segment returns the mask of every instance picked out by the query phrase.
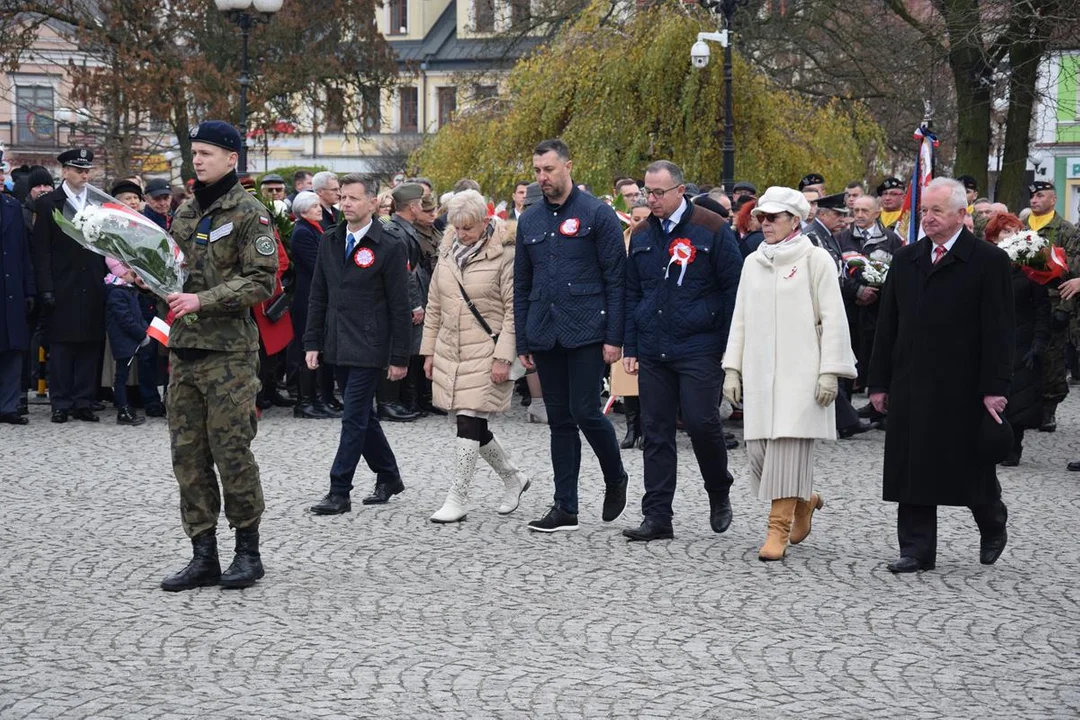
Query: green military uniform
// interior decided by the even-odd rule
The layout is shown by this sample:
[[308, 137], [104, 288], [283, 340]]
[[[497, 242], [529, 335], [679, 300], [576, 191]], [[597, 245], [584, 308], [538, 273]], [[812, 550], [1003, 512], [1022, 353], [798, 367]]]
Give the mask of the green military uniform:
[[[1044, 426], [1054, 423], [1056, 406], [1065, 399], [1069, 391], [1066, 379], [1065, 352], [1066, 341], [1071, 339], [1075, 345], [1080, 337], [1080, 318], [1074, 308], [1074, 301], [1064, 301], [1055, 287], [1048, 287], [1052, 313], [1069, 314], [1068, 327], [1062, 327], [1051, 332], [1048, 345], [1042, 360], [1044, 416]], [[1080, 277], [1080, 233], [1077, 228], [1056, 214], [1051, 221], [1036, 232], [1052, 244], [1060, 247], [1065, 251], [1070, 268], [1070, 277]]]
[[189, 274], [183, 291], [198, 294], [201, 305], [194, 323], [182, 318], [172, 324], [169, 343], [171, 371], [167, 401], [173, 465], [180, 489], [182, 525], [189, 538], [216, 527], [222, 503], [214, 468], [216, 464], [224, 494], [226, 516], [232, 528], [257, 528], [264, 508], [259, 469], [249, 446], [256, 433], [256, 395], [258, 391], [258, 333], [250, 308], [272, 296], [277, 268], [277, 247], [267, 209], [241, 186], [234, 174], [228, 175], [236, 183], [206, 208], [199, 207], [198, 196], [178, 208], [170, 231], [184, 253]]

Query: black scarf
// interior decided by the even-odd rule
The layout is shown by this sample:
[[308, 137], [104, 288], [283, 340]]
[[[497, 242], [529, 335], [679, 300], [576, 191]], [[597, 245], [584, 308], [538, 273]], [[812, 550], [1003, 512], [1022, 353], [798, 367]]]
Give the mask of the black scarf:
[[193, 189], [194, 195], [200, 209], [204, 211], [208, 209], [211, 205], [231, 190], [239, 181], [238, 174], [232, 169], [230, 172], [214, 183], [206, 184], [196, 180]]

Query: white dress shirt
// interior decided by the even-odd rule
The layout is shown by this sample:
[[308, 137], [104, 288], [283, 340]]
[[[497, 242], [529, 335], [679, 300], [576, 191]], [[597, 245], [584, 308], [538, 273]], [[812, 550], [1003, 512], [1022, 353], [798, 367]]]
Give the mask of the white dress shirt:
[[85, 207], [87, 196], [87, 188], [85, 185], [80, 193], [76, 194], [68, 185], [65, 180], [62, 184], [62, 188], [76, 211], [80, 211]]
[[[962, 227], [943, 245], [946, 251], [944, 255], [942, 255], [942, 260], [950, 251], [964, 228]], [[930, 250], [931, 258], [932, 263], [935, 259], [937, 244], [931, 241], [931, 248]]]

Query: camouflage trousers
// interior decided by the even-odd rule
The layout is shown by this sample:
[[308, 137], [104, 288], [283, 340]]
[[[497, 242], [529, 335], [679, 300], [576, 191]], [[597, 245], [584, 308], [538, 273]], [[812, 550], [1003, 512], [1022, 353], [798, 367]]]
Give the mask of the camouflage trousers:
[[1066, 375], [1065, 348], [1067, 336], [1066, 331], [1051, 331], [1047, 348], [1042, 356], [1042, 397], [1048, 412], [1065, 399], [1069, 391]]
[[[211, 352], [199, 359], [185, 360], [171, 351], [167, 409], [174, 472], [179, 485], [181, 518], [184, 531], [190, 538], [216, 527], [221, 508], [221, 496], [224, 492], [226, 518], [232, 528], [257, 527], [264, 510], [264, 502], [258, 466], [249, 447], [257, 432], [256, 397], [259, 388], [257, 352]], [[220, 476], [220, 491], [214, 466]]]

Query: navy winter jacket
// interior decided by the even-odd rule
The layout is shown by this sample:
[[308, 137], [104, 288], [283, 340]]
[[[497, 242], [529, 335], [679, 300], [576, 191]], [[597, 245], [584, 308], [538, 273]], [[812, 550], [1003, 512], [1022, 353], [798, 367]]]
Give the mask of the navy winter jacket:
[[624, 273], [626, 254], [620, 222], [612, 209], [600, 200], [574, 187], [565, 203], [556, 207], [545, 199], [526, 210], [518, 222], [514, 274], [514, 307], [517, 350], [519, 355], [552, 349], [557, 343], [567, 349], [598, 343], [621, 346], [623, 341]]
[[[631, 237], [626, 275], [626, 324], [624, 356], [654, 360], [672, 360], [698, 355], [722, 355], [726, 347], [743, 260], [735, 235], [716, 213], [690, 203], [678, 223], [666, 235], [658, 218], [651, 216], [637, 227]], [[670, 262], [672, 245], [683, 239], [688, 240], [694, 249], [693, 259], [687, 266], [680, 285], [681, 264]]]
[[109, 285], [106, 289], [106, 327], [110, 346], [114, 359], [119, 360], [133, 357], [137, 352], [140, 344], [146, 337], [149, 324], [145, 319], [140, 305], [138, 289], [128, 286]]

